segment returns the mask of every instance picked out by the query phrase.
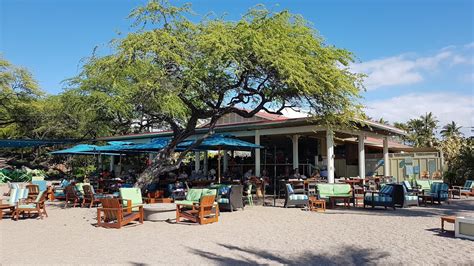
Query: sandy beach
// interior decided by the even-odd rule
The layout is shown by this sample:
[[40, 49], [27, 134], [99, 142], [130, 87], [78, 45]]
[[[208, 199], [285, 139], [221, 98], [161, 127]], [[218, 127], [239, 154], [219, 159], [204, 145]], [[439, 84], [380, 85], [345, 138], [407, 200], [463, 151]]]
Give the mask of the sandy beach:
[[[50, 217], [43, 219], [24, 219], [16, 222], [8, 218], [0, 221], [1, 264], [114, 264], [131, 265], [166, 264], [330, 264], [395, 264], [418, 265], [449, 264], [474, 265], [474, 241], [454, 239], [453, 233], [440, 233], [440, 215], [474, 215], [474, 200], [454, 200], [450, 205], [419, 207], [393, 210], [335, 209], [320, 213], [304, 211], [297, 208], [287, 208], [254, 206], [233, 213], [223, 212], [218, 223], [203, 226], [162, 222], [146, 222], [141, 225], [131, 225], [119, 230], [94, 227], [96, 210], [85, 208], [72, 208], [64, 209], [57, 203], [50, 203], [47, 209]], [[446, 228], [453, 231], [453, 224], [448, 224]]]

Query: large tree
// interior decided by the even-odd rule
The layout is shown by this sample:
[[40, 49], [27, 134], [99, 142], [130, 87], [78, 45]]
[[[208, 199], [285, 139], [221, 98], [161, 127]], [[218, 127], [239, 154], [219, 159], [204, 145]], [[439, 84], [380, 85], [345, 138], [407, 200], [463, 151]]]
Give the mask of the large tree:
[[174, 162], [170, 158], [178, 143], [194, 134], [199, 121], [208, 120], [208, 132], [204, 137], [211, 132], [219, 118], [226, 114], [235, 113], [245, 117], [250, 117], [262, 110], [272, 113], [279, 113], [285, 108], [304, 107], [322, 123], [333, 124], [346, 122], [360, 110], [357, 101], [361, 88], [361, 76], [350, 72], [348, 66], [353, 60], [353, 56], [349, 51], [326, 44], [314, 28], [300, 16], [284, 11], [273, 13], [262, 7], [253, 8], [238, 21], [228, 21], [221, 18], [206, 17], [196, 23], [189, 20], [190, 12], [189, 6], [174, 7], [163, 1], [151, 1], [146, 5], [133, 10], [130, 16], [138, 30], [112, 42], [113, 53], [102, 57], [93, 55], [84, 66], [82, 73], [71, 81], [72, 90], [91, 98], [100, 99], [104, 104], [103, 112], [118, 124], [145, 126], [153, 125], [173, 130], [173, 138], [168, 146], [158, 154], [159, 164], [155, 165], [147, 179], [164, 171], [175, 169], [181, 162], [187, 151], [181, 153]]
[[446, 139], [452, 137], [458, 137], [462, 135], [461, 131], [460, 131], [462, 127], [457, 125], [453, 120], [452, 122], [445, 125], [440, 132], [443, 137], [444, 138]]
[[0, 56], [0, 133], [1, 137], [17, 137], [25, 135], [33, 129], [32, 124], [36, 119], [38, 107], [38, 102], [44, 94], [41, 90], [29, 71], [24, 68], [15, 66]]
[[423, 115], [418, 118], [411, 119], [405, 123], [394, 123], [394, 126], [407, 131], [408, 135], [403, 139], [410, 144], [416, 147], [433, 147], [437, 144], [436, 133], [437, 125], [438, 121], [434, 115], [430, 112], [424, 115]]

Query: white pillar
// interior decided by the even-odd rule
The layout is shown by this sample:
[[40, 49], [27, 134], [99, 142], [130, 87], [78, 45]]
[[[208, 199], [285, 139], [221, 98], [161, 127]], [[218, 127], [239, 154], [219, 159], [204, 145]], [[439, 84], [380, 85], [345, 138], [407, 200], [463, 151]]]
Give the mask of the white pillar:
[[388, 137], [384, 137], [383, 140], [383, 151], [384, 169], [384, 176], [390, 176], [390, 165], [389, 156], [388, 141]]
[[[260, 149], [255, 149], [255, 175], [258, 177], [260, 177], [261, 173], [261, 158]], [[256, 145], [260, 145], [260, 134], [259, 130], [255, 130], [255, 143]]]
[[113, 173], [114, 171], [114, 158], [116, 158], [112, 155], [111, 154], [110, 159], [109, 171]]
[[223, 156], [223, 170], [222, 172], [223, 174], [227, 172], [228, 168], [228, 161], [229, 155], [228, 157], [228, 152], [229, 151], [225, 150], [222, 152], [224, 153]]
[[103, 170], [103, 167], [102, 162], [103, 164], [102, 160], [102, 156], [100, 153], [98, 156], [98, 161], [99, 169], [102, 170]]
[[298, 154], [299, 156], [298, 145], [298, 140], [300, 136], [298, 135], [294, 135], [292, 136], [293, 152], [293, 169], [295, 169], [299, 168], [299, 159]]
[[205, 174], [207, 177], [208, 171], [208, 151], [204, 151], [203, 169], [204, 176]]
[[195, 153], [195, 170], [196, 172], [200, 170], [200, 153], [201, 152], [197, 151]]
[[365, 144], [364, 146], [365, 139], [365, 135], [362, 133], [361, 133], [358, 138], [358, 157], [359, 177], [363, 179], [365, 179], [366, 175], [365, 166]]
[[328, 179], [328, 183], [334, 183], [335, 174], [334, 173], [335, 169], [334, 168], [334, 139], [333, 131], [328, 129], [326, 132], [327, 154], [327, 163]]

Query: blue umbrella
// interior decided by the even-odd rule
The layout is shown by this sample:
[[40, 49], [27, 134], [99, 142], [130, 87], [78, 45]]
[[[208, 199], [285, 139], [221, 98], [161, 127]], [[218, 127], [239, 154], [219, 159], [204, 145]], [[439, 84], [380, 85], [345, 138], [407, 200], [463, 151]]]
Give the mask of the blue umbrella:
[[[50, 154], [57, 155], [93, 155], [101, 153], [96, 150], [100, 146], [85, 144], [80, 144], [78, 145], [77, 145], [67, 149], [50, 152]], [[107, 154], [110, 155], [119, 155], [117, 154]]]

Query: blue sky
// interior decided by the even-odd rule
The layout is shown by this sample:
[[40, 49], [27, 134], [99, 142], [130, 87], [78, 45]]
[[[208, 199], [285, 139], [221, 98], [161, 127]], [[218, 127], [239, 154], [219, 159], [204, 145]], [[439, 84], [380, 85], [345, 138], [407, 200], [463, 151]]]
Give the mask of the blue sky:
[[[259, 1], [239, 0], [229, 1], [203, 0], [197, 1], [171, 1], [176, 4], [191, 2], [193, 10], [202, 15], [207, 13], [226, 14], [228, 19], [237, 20], [249, 8], [261, 2], [274, 11], [287, 9], [294, 13], [302, 14], [307, 20], [311, 21], [328, 43], [354, 52], [360, 62], [353, 65], [353, 71], [368, 73], [367, 83], [368, 92], [363, 93], [367, 113], [374, 118], [384, 117], [390, 121], [403, 121], [431, 110], [443, 124], [453, 120], [466, 127], [464, 132], [469, 133], [468, 127], [473, 127], [474, 107], [474, 1], [429, 1], [333, 1]], [[90, 55], [94, 47], [98, 45], [106, 52], [106, 44], [120, 32], [128, 32], [130, 23], [126, 18], [130, 10], [146, 1], [106, 0], [0, 0], [0, 51], [6, 59], [17, 65], [25, 66], [33, 73], [43, 89], [51, 93], [59, 93], [62, 89], [61, 81], [78, 74], [81, 59]]]

